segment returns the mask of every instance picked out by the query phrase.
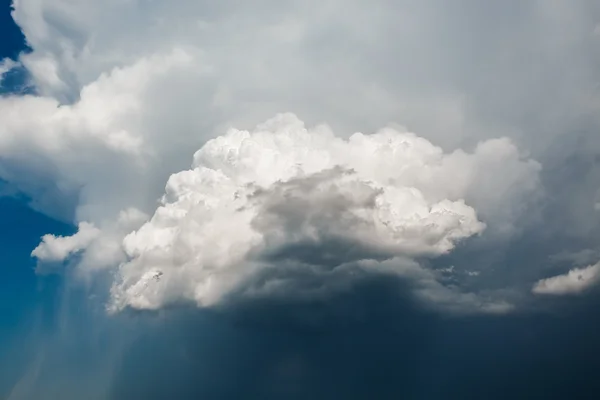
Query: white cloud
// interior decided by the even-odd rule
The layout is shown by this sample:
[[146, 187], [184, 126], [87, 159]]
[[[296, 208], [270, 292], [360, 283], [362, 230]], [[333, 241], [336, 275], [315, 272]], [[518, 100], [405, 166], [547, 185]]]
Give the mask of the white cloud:
[[568, 273], [545, 279], [538, 281], [534, 286], [532, 290], [535, 294], [554, 295], [564, 295], [578, 293], [582, 292], [595, 285], [600, 281], [600, 264], [595, 264], [584, 268], [576, 268], [569, 271]]
[[[243, 290], [244, 283], [259, 269], [277, 269], [278, 263], [287, 260], [311, 268], [326, 269], [371, 258], [380, 258], [437, 256], [451, 251], [460, 240], [482, 232], [486, 226], [478, 220], [474, 209], [465, 204], [463, 197], [469, 197], [478, 174], [487, 174], [490, 179], [498, 171], [481, 167], [475, 175], [472, 167], [480, 158], [480, 150], [490, 157], [488, 146], [482, 143], [472, 155], [461, 151], [448, 154], [412, 133], [386, 128], [372, 135], [355, 134], [346, 140], [336, 137], [326, 125], [307, 130], [293, 114], [283, 114], [260, 125], [251, 132], [232, 129], [225, 135], [210, 141], [194, 155], [193, 169], [170, 176], [162, 203], [150, 221], [124, 238], [123, 245], [130, 260], [119, 267], [120, 281], [112, 288], [114, 308], [131, 307], [154, 308], [177, 301], [191, 301], [201, 305], [213, 304], [235, 289]], [[536, 170], [536, 165], [521, 160], [511, 151], [501, 151], [503, 166], [523, 163]], [[152, 281], [158, 270], [162, 275], [160, 280]], [[510, 142], [500, 142], [511, 148]], [[452, 181], [463, 185], [449, 185]]]
[[[435, 256], [452, 250], [458, 240], [480, 233], [485, 222], [490, 241], [512, 239], [533, 217], [532, 210], [542, 194], [538, 158], [567, 151], [549, 146], [550, 140], [578, 129], [571, 116], [584, 114], [595, 127], [598, 111], [589, 90], [597, 80], [593, 30], [597, 23], [592, 2], [582, 1], [565, 8], [554, 2], [479, 4], [444, 2], [330, 0], [317, 3], [267, 0], [256, 2], [178, 0], [173, 2], [16, 0], [14, 15], [33, 51], [18, 60], [29, 72], [38, 95], [0, 97], [0, 178], [31, 198], [33, 207], [65, 220], [91, 224], [102, 232], [80, 252], [82, 272], [120, 265], [123, 282], [113, 290], [125, 305], [144, 296], [130, 294], [155, 291], [137, 306], [152, 307], [180, 299], [212, 302], [246, 279], [240, 265], [264, 265], [251, 258], [276, 253], [276, 249], [311, 239], [313, 244], [344, 240], [388, 256]], [[278, 134], [302, 131], [300, 122], [288, 116], [264, 125], [251, 135], [239, 130], [204, 145], [232, 125], [244, 130], [287, 109], [296, 113], [311, 126], [326, 120], [332, 128], [313, 128], [307, 136]], [[355, 131], [371, 132], [391, 121], [403, 122], [421, 138], [401, 128], [385, 129], [375, 135], [356, 135], [344, 142]], [[179, 278], [166, 271], [158, 282], [144, 278], [164, 269], [181, 271]], [[136, 210], [132, 224], [122, 222], [122, 210]], [[338, 163], [355, 169], [354, 176], [334, 169]], [[581, 220], [590, 220], [581, 207], [571, 207]], [[157, 211], [156, 206], [168, 179], [167, 192]], [[193, 204], [200, 199], [211, 202], [206, 209]], [[264, 187], [252, 197], [249, 184]], [[581, 191], [563, 200], [574, 204]], [[193, 169], [185, 171], [195, 150]], [[245, 212], [235, 212], [234, 207], [245, 205]], [[152, 219], [139, 230], [147, 214]], [[222, 186], [206, 188], [206, 181]]]
[[[88, 220], [98, 223], [129, 207], [141, 208], [148, 212], [152, 210], [170, 169], [178, 165], [176, 157], [165, 158], [170, 152], [177, 153], [185, 143], [196, 143], [193, 139], [184, 143], [161, 136], [164, 126], [153, 123], [154, 107], [167, 107], [168, 97], [156, 104], [149, 105], [149, 94], [172, 74], [185, 75], [185, 71], [197, 68], [190, 55], [179, 49], [164, 55], [160, 54], [141, 59], [131, 66], [112, 70], [82, 89], [80, 101], [72, 105], [61, 105], [57, 100], [48, 97], [16, 96], [0, 98], [0, 119], [4, 122], [0, 128], [0, 176], [33, 199], [38, 208], [52, 215], [67, 218], [75, 212], [77, 220]], [[173, 124], [171, 133], [179, 133], [177, 125]], [[75, 209], [70, 208], [74, 199], [79, 203]], [[168, 124], [170, 119], [161, 122]]]
[[[441, 1], [437, 7], [403, 2], [396, 7], [380, 0], [375, 7], [359, 1], [328, 1], [316, 6], [294, 1], [265, 1], [249, 6], [232, 1], [213, 2], [180, 0], [175, 3], [120, 1], [83, 1], [75, 5], [63, 0], [17, 0], [14, 15], [34, 51], [21, 57], [43, 98], [3, 99], [0, 109], [20, 120], [0, 131], [0, 138], [9, 138], [11, 143], [0, 146], [0, 176], [32, 197], [36, 206], [55, 216], [97, 221], [132, 206], [149, 214], [167, 176], [185, 167], [185, 157], [227, 126], [249, 127], [281, 111], [295, 111], [311, 124], [326, 120], [344, 137], [357, 130], [371, 131], [392, 121], [407, 123], [417, 132], [447, 147], [459, 145], [465, 137], [486, 139], [506, 134], [520, 137], [516, 127], [484, 123], [474, 108], [500, 95], [500, 90], [482, 100], [473, 95], [483, 89], [468, 86], [473, 82], [500, 80], [500, 87], [522, 88], [526, 86], [499, 73], [521, 64], [520, 48], [504, 49], [509, 68], [492, 71], [485, 68], [471, 68], [474, 54], [479, 58], [489, 54], [485, 40], [514, 32], [503, 25], [481, 31], [478, 46], [465, 45], [464, 4], [448, 7]], [[528, 14], [532, 21], [517, 27], [531, 30], [536, 38], [551, 26], [571, 26], [570, 21], [555, 20], [560, 14], [546, 12], [551, 6], [540, 3]], [[501, 209], [492, 204], [478, 208], [482, 214], [498, 213], [498, 220], [513, 220], [523, 201], [522, 193], [505, 193], [500, 176], [500, 188], [487, 191], [489, 197], [513, 195], [512, 206]], [[469, 7], [469, 11], [483, 18], [495, 10]], [[440, 36], [454, 42], [456, 46], [439, 44]], [[525, 102], [513, 108], [525, 110], [533, 102]], [[583, 4], [572, 13], [586, 16]], [[24, 143], [15, 147], [15, 137]], [[97, 201], [108, 192], [115, 194]], [[510, 96], [510, 105], [518, 96]], [[40, 115], [35, 120], [26, 115]], [[417, 38], [419, 51], [414, 51]]]
[[83, 222], [79, 224], [77, 233], [71, 236], [59, 237], [49, 234], [43, 236], [42, 241], [33, 251], [32, 255], [42, 261], [62, 261], [71, 255], [85, 249], [93, 240], [97, 238], [100, 232], [93, 224]]
[[[375, 129], [392, 120], [399, 120], [439, 143], [458, 146], [465, 137], [490, 138], [508, 131], [527, 140], [528, 146], [544, 146], [537, 131], [521, 135], [520, 119], [541, 111], [554, 122], [560, 122], [589, 91], [589, 76], [594, 70], [592, 55], [594, 43], [590, 33], [598, 23], [593, 1], [581, 1], [562, 8], [554, 2], [535, 2], [526, 4], [476, 5], [464, 0], [452, 5], [440, 0], [428, 3], [401, 0], [393, 4], [386, 0], [367, 4], [358, 0], [330, 0], [316, 3], [287, 0], [263, 0], [251, 5], [229, 0], [219, 2], [180, 0], [168, 3], [129, 1], [80, 1], [76, 4], [63, 0], [20, 0], [15, 3], [15, 18], [35, 51], [22, 57], [42, 94], [70, 101], [78, 97], [81, 89], [115, 67], [125, 67], [150, 54], [167, 53], [176, 47], [201, 51], [214, 73], [214, 86], [208, 90], [198, 78], [187, 82], [199, 98], [216, 96], [225, 122], [256, 124], [280, 111], [293, 110], [311, 123], [325, 120], [347, 131]], [[504, 18], [502, 23], [495, 22], [499, 14]], [[526, 58], [531, 61], [525, 66], [521, 61]]]

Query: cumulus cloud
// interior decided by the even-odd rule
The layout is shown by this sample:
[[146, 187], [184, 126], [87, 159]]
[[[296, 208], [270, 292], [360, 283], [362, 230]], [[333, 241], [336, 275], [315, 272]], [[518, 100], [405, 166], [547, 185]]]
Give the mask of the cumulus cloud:
[[[296, 111], [310, 122], [326, 120], [350, 130], [373, 130], [391, 120], [399, 119], [413, 130], [426, 133], [449, 145], [458, 145], [466, 136], [495, 137], [503, 130], [527, 140], [528, 145], [542, 146], [540, 135], [559, 135], [571, 112], [584, 107], [587, 115], [593, 115], [590, 89], [597, 53], [597, 5], [592, 1], [583, 1], [564, 7], [558, 2], [536, 2], [525, 4], [477, 5], [465, 0], [451, 6], [441, 1], [424, 4], [404, 0], [394, 6], [388, 0], [379, 0], [369, 6], [359, 1], [328, 0], [317, 5], [290, 0], [283, 1], [265, 0], [251, 6], [228, 0], [216, 4], [206, 1], [180, 0], [173, 4], [121, 1], [96, 2], [87, 0], [74, 5], [62, 0], [16, 1], [14, 15], [34, 51], [22, 57], [42, 94], [71, 101], [77, 100], [81, 89], [112, 68], [129, 65], [150, 54], [168, 52], [175, 46], [200, 49], [214, 70], [216, 81], [214, 90], [196, 90], [202, 97], [215, 95], [220, 110], [226, 111], [225, 119], [255, 123], [285, 109]], [[544, 109], [543, 116], [558, 125], [551, 131], [523, 132]], [[499, 14], [509, 23], [491, 23]], [[187, 83], [196, 89], [202, 85], [198, 79]]]
[[44, 235], [40, 244], [33, 250], [32, 255], [42, 261], [62, 261], [71, 255], [84, 249], [99, 235], [100, 231], [91, 224], [83, 222], [79, 224], [77, 233], [71, 236], [62, 237], [58, 237], [51, 234]]
[[580, 293], [597, 284], [600, 279], [600, 264], [595, 264], [587, 267], [571, 269], [568, 273], [540, 280], [534, 286], [532, 290], [534, 294], [551, 295], [564, 295]]
[[[265, 0], [251, 6], [228, 0], [218, 2], [180, 0], [175, 3], [106, 1], [15, 0], [13, 16], [24, 32], [31, 51], [18, 57], [35, 87], [35, 95], [0, 97], [0, 179], [29, 198], [33, 207], [57, 218], [94, 227], [100, 232], [80, 249], [53, 253], [58, 260], [76, 252], [81, 272], [118, 267], [118, 280], [112, 288], [114, 307], [154, 308], [177, 300], [209, 305], [242, 286], [256, 273], [283, 261], [326, 269], [370, 259], [378, 263], [399, 257], [427, 266], [423, 259], [445, 256], [466, 239], [481, 236], [480, 248], [507, 248], [544, 222], [544, 235], [593, 237], [595, 193], [588, 188], [600, 183], [593, 157], [600, 145], [586, 132], [576, 144], [569, 142], [574, 131], [594, 132], [600, 124], [595, 86], [598, 71], [597, 6], [590, 0], [564, 7], [557, 2], [507, 3], [490, 6], [461, 1], [449, 7], [443, 0], [425, 4], [406, 0], [398, 3], [328, 0], [316, 6], [307, 2]], [[461, 268], [474, 285], [489, 279], [487, 249]], [[564, 190], [566, 172], [572, 170], [586, 177]], [[53, 246], [43, 241], [37, 251], [43, 259]], [[300, 116], [283, 115], [251, 128], [287, 109]], [[585, 150], [589, 164], [573, 166]], [[376, 131], [394, 120], [408, 128], [394, 126]], [[550, 223], [548, 216], [561, 215], [560, 222]], [[238, 128], [209, 142], [233, 126]]]
[[[574, 381], [566, 378], [576, 355], [589, 363], [590, 342], [577, 337], [594, 331], [572, 312], [563, 334], [545, 318], [437, 318], [422, 309], [499, 314], [546, 299], [541, 294], [583, 293], [597, 284], [599, 246], [600, 129], [598, 85], [600, 78], [599, 4], [596, 0], [508, 2], [381, 0], [367, 1], [225, 0], [122, 1], [14, 0], [14, 18], [24, 32], [30, 50], [0, 67], [23, 70], [29, 94], [1, 92], [0, 107], [0, 177], [3, 193], [24, 195], [35, 209], [73, 224], [79, 231], [70, 237], [47, 235], [33, 252], [42, 273], [45, 263], [66, 263], [68, 272], [97, 285], [89, 289], [102, 304], [66, 293], [62, 308], [75, 303], [81, 321], [71, 323], [71, 336], [45, 346], [53, 349], [43, 363], [42, 383], [26, 385], [31, 395], [63, 397], [82, 367], [79, 354], [105, 355], [110, 360], [81, 385], [86, 398], [197, 398], [280, 398], [284, 397], [373, 398], [373, 388], [387, 386], [391, 397], [446, 397], [475, 398], [487, 395], [458, 389], [491, 360], [487, 381], [468, 388], [504, 394], [507, 381], [521, 393], [532, 380], [528, 370], [548, 370], [548, 354], [555, 351], [552, 385], [542, 384], [529, 392], [570, 397]], [[105, 296], [110, 310], [156, 309], [182, 303], [211, 308], [211, 313], [183, 308], [149, 320], [114, 315], [107, 319], [133, 325], [116, 327], [110, 339], [91, 322], [105, 311]], [[110, 355], [105, 345], [142, 330], [141, 348], [123, 360], [121, 346]], [[547, 279], [548, 255], [552, 263], [589, 266]], [[117, 380], [114, 394], [94, 389], [99, 376]], [[290, 376], [299, 390], [277, 391]], [[94, 352], [82, 351], [80, 340], [94, 342]], [[595, 319], [595, 306], [585, 311], [586, 324]], [[212, 310], [231, 305], [225, 318]], [[318, 324], [317, 336], [304, 332]], [[61, 335], [70, 331], [62, 320]], [[247, 330], [239, 321], [253, 321]]]
[[[37, 209], [64, 219], [90, 220], [96, 223], [115, 216], [122, 210], [132, 206], [151, 209], [164, 181], [159, 183], [153, 196], [152, 186], [162, 177], [168, 176], [157, 158], [170, 151], [167, 145], [160, 149], [163, 139], [150, 141], [148, 136], [159, 134], [149, 128], [147, 91], [156, 90], [156, 85], [169, 74], [178, 73], [190, 66], [191, 56], [182, 51], [176, 50], [167, 54], [161, 54], [142, 59], [130, 66], [109, 71], [81, 90], [81, 99], [74, 105], [63, 105], [53, 98], [33, 96], [9, 96], [0, 98], [0, 118], [4, 121], [0, 130], [0, 176], [30, 197]], [[182, 146], [177, 141], [173, 146]]]
[[[427, 6], [407, 1], [394, 8], [385, 0], [370, 7], [362, 3], [331, 0], [317, 7], [293, 1], [265, 1], [250, 7], [234, 1], [212, 2], [181, 0], [173, 7], [158, 3], [85, 1], [74, 5], [60, 0], [16, 0], [14, 15], [33, 51], [20, 57], [41, 97], [21, 99], [15, 104], [1, 105], [22, 120], [19, 127], [11, 123], [1, 136], [26, 141], [26, 145], [1, 148], [2, 165], [0, 176], [28, 194], [37, 208], [64, 219], [91, 220], [115, 216], [122, 208], [136, 207], [149, 214], [169, 175], [184, 168], [187, 155], [230, 125], [247, 128], [281, 111], [292, 110], [311, 124], [327, 120], [343, 137], [357, 130], [370, 131], [396, 120], [445, 148], [505, 135], [526, 143], [525, 149], [547, 143], [533, 138], [537, 132], [564, 133], [557, 123], [552, 131], [521, 125], [523, 116], [541, 115], [552, 117], [551, 107], [529, 100], [530, 95], [556, 99], [550, 104], [563, 111], [581, 102], [568, 97], [572, 91], [563, 90], [560, 97], [548, 95], [548, 81], [573, 88], [573, 96], [581, 97], [587, 81], [564, 66], [564, 60], [580, 59], [593, 43], [593, 35], [580, 43], [575, 39], [597, 25], [587, 2], [578, 3], [567, 11], [557, 12], [555, 2], [523, 6], [474, 7], [468, 1], [449, 7], [442, 2]], [[531, 65], [545, 66], [534, 82], [520, 65], [525, 56], [532, 57], [531, 46], [540, 49]], [[473, 44], [471, 32], [483, 20], [500, 14], [514, 18], [513, 24], [484, 25]], [[485, 210], [511, 214], [524, 202], [517, 197], [510, 207]], [[564, 30], [559, 43], [547, 34], [557, 27]], [[499, 68], [474, 68], [474, 57]], [[22, 116], [39, 113], [42, 125]], [[143, 156], [122, 153], [125, 149], [146, 151]], [[487, 192], [489, 196], [502, 195], [502, 187]], [[116, 194], [99, 204], [98, 199], [109, 192]], [[565, 57], [546, 62], [559, 50]], [[553, 51], [532, 41], [552, 44]], [[420, 40], [415, 52], [414, 37]]]
[[[114, 307], [156, 308], [176, 301], [190, 301], [200, 305], [211, 305], [247, 281], [258, 269], [280, 269], [285, 276], [285, 262], [311, 268], [332, 269], [369, 259], [382, 260], [398, 257], [434, 257], [451, 251], [459, 241], [484, 231], [486, 225], [478, 219], [475, 209], [464, 200], [478, 202], [477, 189], [472, 187], [484, 176], [492, 180], [499, 171], [491, 159], [508, 168], [530, 169], [534, 178], [539, 165], [521, 158], [509, 141], [484, 142], [471, 153], [460, 151], [446, 154], [439, 148], [409, 132], [387, 128], [370, 135], [358, 133], [345, 140], [335, 136], [326, 125], [309, 129], [293, 114], [283, 114], [260, 125], [252, 131], [231, 130], [225, 135], [209, 141], [194, 156], [193, 169], [176, 173], [169, 178], [161, 205], [147, 223], [124, 238], [123, 244], [128, 260], [119, 267], [119, 280], [112, 289]], [[486, 155], [486, 162], [480, 165], [481, 153]]]

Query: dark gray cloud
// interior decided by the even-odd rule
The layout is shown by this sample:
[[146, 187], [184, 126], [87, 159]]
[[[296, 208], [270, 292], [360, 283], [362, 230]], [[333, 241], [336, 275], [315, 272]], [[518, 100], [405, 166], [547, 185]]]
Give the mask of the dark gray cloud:
[[387, 275], [368, 274], [336, 293], [303, 298], [282, 296], [232, 302], [225, 308], [206, 310], [178, 307], [155, 312], [126, 311], [121, 316], [108, 318], [101, 312], [101, 302], [89, 301], [89, 294], [76, 290], [60, 291], [57, 319], [50, 305], [40, 312], [41, 321], [53, 327], [25, 340], [28, 350], [12, 358], [14, 373], [4, 378], [17, 383], [2, 393], [11, 399], [183, 399], [209, 398], [226, 399], [386, 398], [435, 399], [488, 398], [545, 399], [593, 399], [600, 389], [594, 376], [600, 351], [595, 332], [600, 325], [597, 309], [600, 294], [596, 291], [583, 298], [556, 299], [516, 313], [492, 316], [488, 315], [452, 316], [426, 309], [410, 295], [411, 282]]
[[254, 399], [408, 398], [412, 399], [507, 398], [528, 399], [595, 398], [599, 386], [594, 376], [599, 348], [592, 329], [600, 322], [592, 304], [572, 304], [555, 314], [534, 314], [493, 317], [474, 316], [448, 319], [422, 310], [403, 295], [402, 284], [396, 281], [373, 279], [347, 293], [325, 301], [289, 302], [257, 302], [225, 314], [181, 310], [168, 316], [129, 349], [117, 374], [112, 393], [115, 399], [141, 398], [156, 399], [173, 398], [190, 399], [203, 397], [229, 399], [241, 398]]

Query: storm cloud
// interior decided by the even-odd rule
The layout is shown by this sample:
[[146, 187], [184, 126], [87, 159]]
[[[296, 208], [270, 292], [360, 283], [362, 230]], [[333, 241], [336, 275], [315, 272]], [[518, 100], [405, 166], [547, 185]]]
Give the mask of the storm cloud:
[[[593, 310], [598, 301], [600, 153], [598, 83], [600, 79], [600, 6], [594, 1], [509, 1], [490, 4], [473, 1], [270, 1], [120, 1], [15, 0], [13, 15], [31, 49], [0, 63], [0, 77], [19, 71], [28, 90], [0, 96], [0, 174], [7, 193], [28, 197], [31, 208], [77, 227], [71, 236], [49, 231], [31, 251], [39, 273], [60, 272], [84, 293], [82, 302], [101, 310], [94, 322], [113, 339], [126, 330], [128, 339], [107, 344], [113, 351], [89, 376], [102, 376], [102, 396], [112, 398], [413, 398], [518, 397], [563, 398], [597, 389], [582, 361], [596, 362], [598, 349], [589, 333], [598, 322]], [[49, 372], [59, 351], [38, 358], [29, 371], [49, 371], [46, 379], [25, 376], [10, 398], [39, 398], [55, 373], [63, 383], [74, 366]], [[46, 346], [66, 349], [74, 331], [66, 329]], [[55, 389], [59, 398], [82, 396], [66, 389]]]

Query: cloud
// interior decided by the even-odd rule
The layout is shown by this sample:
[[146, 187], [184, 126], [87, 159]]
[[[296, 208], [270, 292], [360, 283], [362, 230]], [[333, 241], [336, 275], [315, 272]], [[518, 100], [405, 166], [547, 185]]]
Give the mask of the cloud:
[[[512, 2], [381, 0], [327, 0], [316, 3], [287, 0], [234, 1], [179, 0], [170, 2], [118, 1], [16, 0], [13, 14], [31, 49], [16, 60], [26, 72], [30, 93], [1, 94], [0, 108], [0, 177], [8, 192], [27, 196], [33, 208], [80, 227], [73, 237], [46, 236], [34, 252], [40, 264], [67, 261], [67, 270], [99, 290], [91, 302], [89, 293], [63, 299], [63, 308], [84, 320], [61, 325], [56, 340], [48, 340], [36, 383], [23, 379], [31, 396], [141, 398], [387, 398], [493, 398], [513, 391], [566, 398], [594, 385], [587, 368], [571, 380], [574, 365], [593, 364], [595, 303], [561, 321], [527, 312], [554, 303], [534, 294], [580, 292], [596, 283], [599, 228], [600, 149], [598, 4], [595, 0]], [[554, 262], [593, 266], [546, 279], [550, 254]], [[107, 336], [101, 328], [120, 319], [126, 321]], [[129, 334], [141, 336], [132, 349], [120, 341]], [[582, 300], [562, 295], [561, 306]], [[120, 315], [103, 316], [105, 303]]]
[[[327, 301], [314, 297], [305, 302], [296, 302], [284, 299], [245, 303], [243, 307], [228, 313], [207, 313], [196, 310], [180, 310], [170, 313], [130, 347], [117, 367], [110, 398], [118, 399], [143, 398], [149, 399], [214, 397], [227, 399], [330, 398], [364, 399], [405, 397], [418, 399], [439, 398], [455, 399], [477, 397], [502, 400], [507, 394], [533, 391], [547, 398], [570, 397], [577, 383], [577, 394], [584, 398], [594, 398], [598, 390], [588, 364], [599, 365], [596, 354], [600, 346], [595, 339], [598, 318], [595, 300], [582, 309], [571, 306], [560, 319], [547, 314], [534, 316], [519, 314], [440, 318], [437, 314], [425, 312], [407, 298], [402, 284], [386, 277], [372, 277], [360, 285]], [[481, 377], [474, 382], [472, 376]]]
[[[214, 3], [179, 0], [176, 6], [135, 2], [83, 2], [75, 6], [60, 0], [21, 0], [15, 3], [14, 16], [33, 51], [22, 55], [20, 60], [30, 73], [40, 97], [1, 107], [20, 110], [22, 114], [42, 114], [50, 128], [29, 124], [1, 134], [12, 138], [19, 132], [38, 131], [40, 137], [53, 138], [54, 146], [71, 156], [51, 154], [28, 135], [18, 134], [31, 143], [26, 152], [9, 147], [0, 152], [4, 164], [1, 176], [31, 196], [36, 207], [64, 219], [86, 220], [113, 217], [122, 209], [134, 206], [149, 214], [168, 176], [184, 168], [190, 153], [231, 125], [247, 129], [279, 112], [291, 110], [311, 125], [326, 120], [343, 138], [356, 131], [373, 131], [394, 120], [447, 149], [506, 135], [541, 157], [552, 138], [565, 134], [562, 116], [580, 106], [589, 89], [594, 40], [593, 2], [582, 2], [560, 11], [555, 3], [526, 5], [476, 6], [465, 0], [449, 8], [443, 1], [427, 6], [404, 0], [397, 8], [382, 0], [374, 6], [331, 0], [315, 7], [292, 1], [276, 2], [266, 0], [249, 8], [232, 1]], [[137, 160], [121, 160], [124, 146], [132, 149], [138, 145], [148, 152]], [[98, 198], [109, 191], [120, 194], [106, 197], [121, 204], [96, 204]], [[483, 24], [499, 15], [511, 21], [506, 24]], [[93, 132], [78, 135], [48, 134], [49, 128], [54, 132]], [[70, 163], [74, 153], [87, 155]], [[530, 120], [532, 115], [539, 116], [540, 122]], [[556, 41], [555, 29], [563, 32]], [[68, 127], [63, 114], [70, 114]], [[588, 108], [585, 115], [597, 115]], [[488, 193], [501, 195], [500, 189]], [[525, 67], [521, 60], [531, 59]], [[523, 203], [519, 198], [512, 207]]]
[[466, 204], [464, 198], [481, 201], [474, 186], [484, 176], [491, 180], [498, 171], [496, 164], [509, 168], [530, 169], [535, 180], [538, 164], [522, 159], [508, 140], [483, 143], [471, 154], [460, 151], [446, 154], [439, 148], [409, 132], [386, 128], [372, 135], [356, 134], [346, 140], [336, 137], [326, 125], [308, 129], [293, 114], [283, 114], [260, 125], [252, 131], [231, 130], [225, 135], [209, 141], [194, 156], [193, 169], [174, 174], [169, 179], [161, 205], [146, 224], [122, 239], [127, 260], [119, 269], [119, 280], [112, 289], [114, 310], [127, 306], [154, 309], [173, 302], [190, 301], [201, 306], [214, 304], [231, 291], [237, 290], [259, 270], [268, 269], [280, 270], [281, 274], [270, 279], [285, 279], [285, 263], [328, 270], [370, 259], [383, 260], [399, 257], [434, 257], [450, 252], [460, 240], [482, 233], [486, 225], [478, 220], [475, 209]]
[[9, 58], [5, 58], [1, 60], [0, 61], [0, 84], [1, 84], [5, 74], [12, 70], [14, 68], [20, 65], [19, 64], [19, 63]]
[[42, 261], [62, 261], [71, 255], [84, 249], [99, 235], [100, 231], [91, 224], [83, 222], [79, 224], [77, 233], [71, 236], [62, 237], [58, 237], [51, 234], [44, 235], [40, 244], [33, 250], [32, 255]]
[[[309, 270], [358, 266], [364, 259], [384, 260], [396, 257], [435, 257], [450, 252], [460, 240], [482, 233], [487, 225], [478, 219], [476, 208], [481, 208], [490, 227], [510, 225], [513, 221], [505, 214], [497, 215], [496, 209], [507, 209], [513, 201], [513, 194], [535, 193], [540, 165], [522, 156], [509, 139], [496, 139], [480, 143], [471, 154], [460, 150], [449, 153], [406, 130], [385, 128], [372, 135], [357, 133], [346, 139], [336, 137], [329, 127], [321, 125], [308, 129], [294, 114], [282, 114], [248, 131], [232, 129], [225, 135], [210, 140], [194, 154], [192, 169], [173, 174], [168, 180], [161, 205], [150, 219], [137, 208], [122, 212], [116, 222], [106, 220], [96, 227], [86, 222], [72, 238], [46, 237], [33, 253], [41, 262], [62, 260], [79, 251], [79, 269], [83, 274], [120, 265], [118, 277], [112, 289], [112, 311], [127, 307], [154, 309], [177, 302], [190, 301], [202, 306], [219, 303], [224, 296], [243, 288], [260, 270], [281, 269], [271, 280], [286, 280], [287, 269], [279, 266], [284, 261]], [[482, 195], [486, 180], [494, 181], [503, 194], [492, 198]], [[434, 284], [431, 290], [448, 288]], [[273, 283], [262, 285], [271, 289]]]
[[576, 268], [569, 271], [568, 273], [549, 278], [543, 279], [537, 282], [532, 289], [533, 293], [545, 295], [564, 295], [580, 293], [588, 289], [598, 283], [600, 276], [600, 264], [596, 264], [583, 268]]
[[[153, 291], [142, 307], [154, 307], [174, 301], [213, 302], [247, 281], [246, 270], [264, 270], [280, 258], [303, 264], [347, 264], [370, 258], [380, 261], [399, 256], [413, 260], [427, 270], [432, 258], [443, 259], [465, 242], [477, 255], [456, 266], [462, 271], [477, 271], [480, 275], [457, 274], [452, 284], [476, 293], [498, 289], [490, 280], [510, 266], [498, 267], [488, 249], [513, 255], [518, 240], [563, 242], [600, 239], [593, 210], [600, 179], [594, 157], [600, 146], [592, 134], [599, 125], [595, 87], [597, 79], [597, 5], [587, 0], [565, 8], [556, 2], [522, 4], [478, 5], [462, 0], [450, 7], [440, 0], [428, 5], [407, 0], [393, 5], [385, 0], [369, 5], [356, 1], [329, 0], [317, 7], [294, 1], [262, 1], [249, 7], [234, 1], [212, 2], [181, 0], [175, 5], [147, 2], [84, 2], [74, 5], [61, 0], [18, 0], [13, 14], [32, 50], [18, 57], [35, 87], [35, 95], [8, 95], [0, 98], [0, 178], [31, 199], [32, 207], [74, 224], [89, 223], [102, 232], [77, 254], [81, 273], [114, 268], [121, 272], [112, 292], [122, 305]], [[220, 159], [221, 146], [238, 146], [229, 134], [208, 142], [235, 126], [241, 133], [289, 109], [320, 135], [319, 145], [291, 142], [308, 152], [303, 156], [282, 144], [256, 139], [252, 158], [239, 154], [242, 172]], [[377, 148], [374, 138], [398, 136], [411, 143], [413, 153], [395, 158]], [[235, 189], [242, 198], [224, 201], [210, 213], [185, 202], [201, 193], [214, 201]], [[283, 118], [257, 130], [299, 129], [298, 123]], [[223, 185], [221, 193], [199, 190], [193, 180]], [[510, 274], [498, 281], [507, 286], [522, 286], [524, 277]], [[177, 279], [166, 272], [175, 265], [187, 265], [197, 257], [198, 268], [181, 268]], [[538, 271], [533, 267], [522, 270], [528, 282], [539, 279]], [[130, 223], [119, 222], [128, 209], [140, 216]], [[206, 275], [206, 264], [219, 266], [208, 281], [196, 274]], [[218, 245], [199, 244], [197, 231]], [[155, 244], [162, 239], [176, 246], [168, 250]], [[299, 163], [304, 176], [295, 176], [297, 168], [284, 163]], [[197, 168], [204, 167], [211, 176], [198, 176]], [[236, 230], [229, 226], [231, 220], [241, 219]], [[565, 179], [576, 171], [581, 180]], [[258, 187], [239, 189], [240, 182]], [[352, 136], [356, 131], [380, 133]], [[265, 165], [245, 165], [258, 159]], [[352, 244], [354, 253], [341, 251]], [[185, 172], [194, 156], [193, 168]]]
[[[564, 8], [556, 2], [523, 4], [479, 5], [463, 0], [450, 7], [441, 0], [425, 5], [406, 0], [393, 7], [389, 1], [379, 0], [368, 6], [359, 1], [330, 0], [315, 6], [297, 2], [265, 0], [251, 7], [227, 0], [216, 5], [206, 1], [179, 0], [175, 6], [150, 3], [112, 1], [101, 4], [87, 0], [75, 6], [60, 0], [16, 1], [14, 15], [34, 51], [22, 57], [42, 94], [72, 101], [78, 98], [81, 90], [104, 72], [135, 63], [138, 59], [156, 53], [166, 53], [176, 46], [201, 50], [213, 70], [216, 84], [211, 90], [199, 90], [200, 80], [188, 81], [198, 96], [214, 97], [227, 122], [254, 124], [284, 110], [293, 110], [311, 123], [327, 121], [346, 130], [373, 130], [392, 120], [400, 120], [412, 129], [447, 145], [458, 145], [464, 137], [491, 138], [507, 131], [527, 141], [528, 146], [544, 147], [545, 137], [559, 135], [571, 113], [583, 110], [592, 117], [594, 94], [589, 91], [595, 72], [597, 37], [593, 33], [597, 23], [598, 8], [594, 1], [582, 1]], [[549, 128], [545, 132], [530, 131], [542, 125]], [[503, 23], [493, 22], [501, 14]]]
[[159, 133], [146, 128], [149, 110], [145, 97], [160, 80], [189, 67], [190, 57], [184, 52], [176, 50], [168, 54], [152, 56], [140, 60], [132, 66], [111, 71], [82, 89], [80, 101], [72, 105], [61, 104], [53, 98], [32, 96], [9, 96], [0, 98], [0, 116], [4, 122], [0, 131], [1, 177], [33, 199], [34, 206], [47, 213], [64, 219], [91, 220], [95, 223], [114, 217], [122, 210], [134, 206], [151, 210], [164, 182], [159, 182], [156, 195], [152, 195], [153, 180], [168, 176], [155, 157], [170, 151], [167, 144], [158, 155], [155, 146], [161, 146], [163, 138], [150, 142], [147, 136]]
[[44, 270], [44, 265], [64, 261], [76, 256], [77, 272], [80, 277], [91, 279], [94, 272], [114, 268], [126, 257], [122, 245], [123, 237], [132, 230], [139, 228], [149, 217], [136, 209], [128, 209], [119, 213], [117, 220], [105, 224], [99, 228], [90, 223], [84, 222], [79, 223], [77, 232], [71, 236], [57, 236], [49, 234], [43, 236], [41, 242], [30, 254], [38, 260], [38, 272]]

